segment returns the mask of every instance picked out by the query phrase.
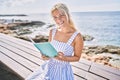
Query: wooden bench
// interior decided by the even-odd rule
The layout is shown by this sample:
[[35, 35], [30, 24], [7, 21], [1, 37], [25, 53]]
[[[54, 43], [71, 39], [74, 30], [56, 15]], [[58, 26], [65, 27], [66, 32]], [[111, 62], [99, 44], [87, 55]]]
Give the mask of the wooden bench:
[[[20, 76], [23, 80], [34, 71], [39, 68], [39, 67], [44, 61], [39, 57], [41, 56], [39, 52], [33, 45], [33, 44], [27, 41], [26, 41], [9, 36], [8, 36], [4, 34], [0, 33], [0, 62], [1, 62], [7, 66], [9, 68], [16, 74]], [[110, 67], [95, 63], [84, 59], [80, 59], [80, 61], [78, 62], [72, 62], [71, 64], [73, 69], [75, 80], [120, 80], [120, 70], [115, 69]]]

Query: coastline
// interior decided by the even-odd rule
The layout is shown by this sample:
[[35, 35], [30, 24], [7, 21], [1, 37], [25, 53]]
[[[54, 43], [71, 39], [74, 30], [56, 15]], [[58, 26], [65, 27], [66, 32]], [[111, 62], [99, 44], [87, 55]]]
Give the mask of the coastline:
[[[34, 41], [37, 42], [44, 42], [48, 41], [48, 35], [47, 35], [49, 30], [54, 27], [54, 24], [47, 24], [43, 22], [39, 21], [36, 21], [26, 22], [22, 20], [18, 20], [20, 21], [16, 23], [2, 24], [0, 24], [0, 33], [3, 33], [17, 38], [29, 41], [29, 38], [28, 40], [27, 36], [31, 36]], [[81, 57], [91, 61], [105, 65], [119, 69], [120, 69], [120, 48], [119, 46], [111, 45], [85, 45], [83, 51], [82, 55]], [[95, 38], [89, 35], [83, 35], [84, 42], [85, 41], [91, 41]], [[43, 32], [45, 33], [44, 35], [42, 31], [46, 31], [47, 32]]]

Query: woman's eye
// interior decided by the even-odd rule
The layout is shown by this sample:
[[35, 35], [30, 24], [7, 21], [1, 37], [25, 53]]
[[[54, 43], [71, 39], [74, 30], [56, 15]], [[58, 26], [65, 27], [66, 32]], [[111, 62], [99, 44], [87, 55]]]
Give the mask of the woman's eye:
[[57, 17], [58, 16], [53, 16], [54, 19], [62, 18], [66, 15], [60, 15]]
[[57, 17], [52, 17], [55, 19], [57, 19]]
[[61, 15], [61, 17], [64, 17], [66, 15]]

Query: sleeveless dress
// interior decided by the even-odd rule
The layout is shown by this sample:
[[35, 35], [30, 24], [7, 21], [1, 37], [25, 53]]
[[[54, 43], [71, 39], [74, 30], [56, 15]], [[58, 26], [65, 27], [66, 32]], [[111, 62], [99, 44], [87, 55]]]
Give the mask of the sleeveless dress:
[[[47, 61], [41, 66], [40, 67], [38, 70], [33, 72], [34, 73], [29, 76], [28, 77], [26, 80], [74, 80], [74, 77], [72, 69], [70, 63], [66, 61], [61, 61], [54, 58], [52, 58]], [[64, 52], [62, 53], [66, 56], [72, 56], [72, 55], [74, 51], [74, 49], [71, 45], [71, 44], [78, 33], [77, 31], [73, 33], [71, 37], [69, 39], [67, 43], [56, 40], [54, 40], [54, 37], [57, 29], [56, 28], [52, 30], [52, 41], [50, 42], [54, 47], [57, 51], [58, 52]]]

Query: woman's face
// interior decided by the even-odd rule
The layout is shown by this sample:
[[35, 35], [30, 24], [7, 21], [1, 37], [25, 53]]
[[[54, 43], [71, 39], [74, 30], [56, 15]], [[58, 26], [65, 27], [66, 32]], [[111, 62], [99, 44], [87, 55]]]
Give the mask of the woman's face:
[[58, 26], [62, 27], [66, 25], [68, 23], [67, 18], [65, 14], [57, 10], [56, 10], [52, 12], [52, 15], [55, 21]]

